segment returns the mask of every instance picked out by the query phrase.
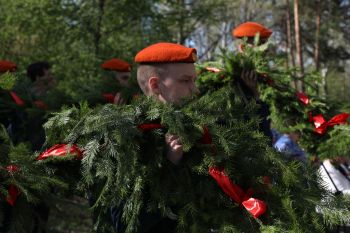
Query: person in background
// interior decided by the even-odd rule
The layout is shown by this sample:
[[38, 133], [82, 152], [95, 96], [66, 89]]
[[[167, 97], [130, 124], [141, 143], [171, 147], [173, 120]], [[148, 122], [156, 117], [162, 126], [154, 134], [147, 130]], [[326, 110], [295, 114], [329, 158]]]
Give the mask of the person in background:
[[326, 159], [321, 162], [319, 169], [321, 177], [327, 189], [332, 192], [336, 195], [344, 194], [345, 195], [350, 195], [350, 169], [349, 165], [350, 163], [350, 159], [344, 156], [340, 156], [330, 159]]
[[[259, 126], [259, 130], [272, 141], [272, 135], [270, 127], [270, 121], [268, 118], [270, 114], [269, 106], [264, 102], [260, 100], [260, 95], [258, 87], [258, 82], [259, 74], [251, 70], [247, 70], [242, 72], [241, 78], [239, 81], [240, 86], [248, 100], [255, 100], [259, 107], [256, 113], [260, 116], [261, 120]], [[241, 40], [246, 37], [248, 46], [255, 46], [254, 43], [255, 36], [259, 34], [260, 36], [259, 44], [266, 43], [273, 32], [259, 23], [251, 22], [246, 22], [239, 25], [233, 29], [232, 33], [233, 37]], [[244, 53], [244, 48], [241, 43], [238, 47], [239, 52]]]
[[117, 93], [104, 93], [102, 94], [105, 99], [108, 103], [120, 104], [124, 104], [128, 101], [123, 97], [121, 89], [126, 89], [130, 86], [129, 82], [131, 78], [131, 65], [125, 61], [118, 58], [112, 58], [112, 59], [105, 61], [102, 65], [101, 63], [101, 68], [102, 68], [109, 71], [114, 72], [114, 77], [118, 87], [116, 88], [120, 89]]
[[306, 155], [304, 151], [299, 147], [298, 142], [300, 137], [298, 133], [296, 132], [280, 134], [275, 130], [272, 129], [273, 141], [273, 147], [278, 151], [284, 154], [288, 160], [297, 160], [306, 163], [307, 161]]
[[29, 77], [32, 82], [31, 88], [30, 89], [31, 93], [35, 99], [39, 99], [43, 97], [50, 90], [56, 86], [56, 81], [53, 76], [51, 72], [51, 67], [49, 63], [45, 61], [40, 61], [42, 62], [38, 62], [30, 64], [27, 68], [27, 76]]
[[[248, 46], [254, 46], [255, 35], [259, 34], [259, 40], [258, 45], [261, 45], [267, 42], [273, 32], [272, 31], [261, 24], [254, 22], [246, 22], [239, 25], [235, 28], [234, 28], [232, 32], [234, 38], [241, 39], [247, 38], [246, 42]], [[239, 44], [238, 48], [239, 52], [243, 52], [244, 48], [243, 44]]]

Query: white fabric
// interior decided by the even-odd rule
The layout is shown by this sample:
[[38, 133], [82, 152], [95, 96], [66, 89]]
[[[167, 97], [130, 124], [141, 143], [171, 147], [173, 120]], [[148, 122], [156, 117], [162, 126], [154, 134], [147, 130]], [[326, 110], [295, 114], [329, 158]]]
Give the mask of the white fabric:
[[[343, 192], [342, 193], [350, 196], [350, 181], [337, 169], [331, 164], [330, 159], [329, 161], [328, 159], [323, 161], [323, 163], [324, 167], [320, 166], [319, 170], [323, 181], [326, 186], [327, 189], [335, 193], [337, 191], [334, 185], [335, 184], [338, 190]], [[332, 182], [330, 178], [331, 177], [334, 183], [334, 184]], [[325, 170], [325, 168], [328, 172], [328, 175]]]

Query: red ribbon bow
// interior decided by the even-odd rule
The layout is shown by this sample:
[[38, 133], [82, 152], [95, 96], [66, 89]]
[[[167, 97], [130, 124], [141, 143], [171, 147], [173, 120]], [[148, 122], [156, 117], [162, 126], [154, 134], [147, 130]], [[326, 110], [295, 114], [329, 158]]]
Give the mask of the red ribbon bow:
[[12, 173], [17, 172], [21, 169], [16, 165], [8, 165], [6, 168], [7, 171]]
[[326, 132], [328, 127], [329, 127], [340, 124], [346, 124], [347, 122], [347, 120], [350, 116], [350, 114], [346, 113], [340, 113], [342, 114], [338, 114], [332, 118], [328, 121], [326, 121], [322, 114], [316, 115], [317, 116], [312, 116], [312, 121], [315, 127], [315, 132], [319, 134], [324, 135]]
[[150, 131], [154, 129], [160, 129], [164, 127], [160, 124], [156, 123], [144, 123], [142, 124], [141, 124], [137, 126], [138, 128], [139, 129], [144, 132], [146, 132]]
[[263, 80], [270, 86], [274, 86], [275, 84], [274, 80], [272, 78], [271, 79], [267, 73], [259, 73], [260, 77], [262, 77], [262, 81]]
[[201, 140], [202, 144], [212, 144], [212, 138], [207, 127], [203, 127], [203, 134]]
[[25, 103], [15, 92], [11, 91], [10, 90], [10, 94], [12, 98], [18, 106], [24, 106], [25, 104]]
[[223, 191], [233, 200], [237, 203], [240, 204], [245, 207], [246, 210], [252, 214], [254, 218], [258, 218], [260, 216], [265, 213], [267, 208], [265, 203], [262, 201], [258, 199], [251, 197], [252, 191], [251, 189], [249, 190], [245, 193], [242, 189], [242, 188], [232, 182], [229, 177], [225, 174], [223, 169], [219, 169], [214, 167], [210, 167], [209, 170], [210, 175], [214, 178]]
[[[6, 202], [12, 206], [14, 205], [17, 199], [20, 194], [20, 190], [15, 185], [11, 184], [10, 184], [8, 188], [8, 194], [5, 198]], [[5, 168], [9, 173], [13, 173], [12, 174], [19, 171], [21, 169], [16, 165], [9, 165]]]
[[[242, 188], [232, 182], [228, 176], [224, 173], [224, 169], [220, 169], [215, 167], [209, 167], [209, 173], [215, 180], [224, 192], [233, 200], [237, 203], [243, 205], [247, 211], [251, 213], [254, 218], [259, 218], [258, 217], [266, 212], [266, 204], [262, 201], [251, 197], [252, 191], [250, 188], [245, 194]], [[212, 138], [207, 127], [203, 127], [203, 135], [201, 140], [203, 144], [212, 144]]]
[[106, 102], [110, 103], [114, 103], [114, 101], [115, 95], [111, 93], [103, 93], [102, 95], [104, 98]]
[[216, 153], [217, 152], [216, 149], [215, 145], [212, 145], [210, 144], [212, 144], [212, 138], [210, 133], [209, 132], [208, 128], [205, 125], [203, 128], [203, 134], [201, 140], [202, 144], [209, 145], [211, 145], [211, 149], [211, 152], [214, 157]]
[[296, 92], [296, 95], [300, 102], [301, 102], [305, 105], [307, 105], [311, 102], [310, 101], [308, 97], [305, 93], [301, 92]]
[[70, 146], [66, 144], [57, 144], [39, 155], [36, 159], [37, 160], [43, 160], [49, 157], [62, 156], [66, 156], [64, 155], [69, 154], [76, 155], [77, 160], [78, 159], [82, 159], [82, 156], [83, 154], [77, 146], [78, 145], [73, 144]]
[[34, 105], [38, 108], [45, 110], [49, 109], [48, 108], [48, 105], [44, 102], [40, 100], [36, 100], [38, 101], [34, 101]]
[[9, 185], [8, 191], [8, 195], [6, 197], [6, 202], [12, 206], [14, 205], [17, 199], [20, 194], [20, 190], [14, 185], [10, 184], [12, 185]]

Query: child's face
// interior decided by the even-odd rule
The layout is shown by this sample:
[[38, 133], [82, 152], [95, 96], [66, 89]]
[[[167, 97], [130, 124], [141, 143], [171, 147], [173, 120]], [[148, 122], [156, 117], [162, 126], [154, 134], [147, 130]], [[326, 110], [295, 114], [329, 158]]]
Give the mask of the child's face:
[[182, 98], [189, 97], [194, 94], [198, 93], [198, 90], [195, 84], [196, 75], [195, 68], [193, 63], [173, 63], [168, 65], [166, 72], [162, 78], [157, 80], [158, 82], [158, 88], [157, 92], [155, 96], [161, 101], [167, 103], [176, 103], [180, 102]]
[[129, 72], [116, 72], [116, 74], [115, 78], [120, 85], [124, 87], [128, 86], [128, 82], [131, 76], [131, 73]]
[[43, 71], [43, 75], [37, 77], [36, 82], [41, 84], [47, 89], [48, 89], [52, 88], [56, 86], [56, 81], [53, 76], [50, 69], [44, 69]]

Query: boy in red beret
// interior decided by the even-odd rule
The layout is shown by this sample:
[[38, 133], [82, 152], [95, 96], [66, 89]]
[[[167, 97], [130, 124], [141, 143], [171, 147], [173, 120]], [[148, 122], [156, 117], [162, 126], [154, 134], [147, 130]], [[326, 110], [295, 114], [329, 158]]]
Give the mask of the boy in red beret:
[[131, 75], [131, 66], [125, 61], [117, 58], [113, 58], [104, 62], [101, 66], [104, 70], [115, 71], [116, 73], [115, 79], [123, 86], [127, 86]]
[[[259, 34], [259, 44], [263, 44], [266, 43], [270, 36], [271, 36], [272, 32], [271, 30], [258, 23], [254, 22], [246, 22], [239, 25], [235, 28], [233, 29], [232, 33], [233, 37], [240, 39], [247, 38], [247, 43], [250, 45], [254, 45], [254, 39], [257, 34]], [[239, 48], [240, 51], [243, 51], [242, 45], [240, 45]]]
[[[272, 144], [272, 135], [270, 127], [270, 121], [268, 118], [270, 114], [269, 107], [267, 104], [260, 100], [260, 94], [258, 90], [258, 75], [255, 71], [247, 70], [242, 72], [240, 83], [242, 88], [248, 99], [253, 99], [261, 106], [258, 110], [258, 114], [262, 120], [259, 125], [260, 131], [264, 133], [265, 136], [269, 137]], [[247, 38], [247, 44], [250, 46], [254, 46], [254, 40], [256, 35], [259, 35], [259, 45], [266, 43], [272, 33], [271, 30], [258, 23], [254, 22], [246, 22], [239, 25], [232, 30], [233, 37], [240, 39]], [[238, 48], [239, 52], [243, 53], [244, 49], [241, 43]]]
[[[263, 44], [266, 43], [270, 36], [271, 36], [272, 32], [271, 30], [258, 23], [254, 22], [246, 22], [239, 25], [235, 28], [232, 31], [233, 38], [234, 37], [240, 39], [247, 38], [247, 44], [251, 46], [254, 46], [254, 40], [256, 35], [259, 35], [259, 44]], [[241, 75], [246, 78], [242, 79], [246, 85], [251, 92], [251, 94], [255, 99], [259, 99], [259, 94], [257, 88], [257, 79], [256, 74], [250, 71], [246, 71], [250, 73]], [[238, 46], [239, 52], [243, 52], [244, 50], [242, 43]]]
[[[194, 63], [196, 60], [196, 51], [195, 49], [172, 43], [157, 43], [142, 50], [136, 55], [135, 60], [139, 65], [137, 72], [137, 77], [138, 83], [145, 95], [154, 97], [155, 99], [164, 103], [179, 103], [183, 98], [188, 97], [198, 92], [195, 83], [196, 75]], [[176, 226], [176, 221], [161, 216], [160, 213], [149, 213], [145, 210], [142, 210], [139, 218], [140, 222], [140, 232], [175, 232]], [[166, 157], [175, 165], [179, 164], [183, 156], [183, 149], [179, 136], [167, 134], [165, 141], [168, 148]], [[125, 225], [121, 220], [123, 205], [116, 208], [112, 208], [112, 217], [113, 223], [118, 233], [125, 232]]]
[[[137, 81], [144, 94], [148, 96], [152, 96], [159, 101], [166, 103], [179, 103], [183, 98], [188, 97], [199, 92], [195, 84], [196, 75], [194, 63], [197, 58], [195, 49], [176, 44], [168, 43], [157, 43], [142, 50], [136, 55], [135, 60], [139, 65], [137, 72]], [[182, 146], [177, 136], [173, 135], [168, 135], [166, 142], [169, 146], [168, 159], [175, 164], [179, 163], [182, 157]]]
[[196, 60], [196, 50], [192, 48], [188, 48], [180, 45], [168, 43], [159, 43], [148, 47], [138, 53], [135, 58], [135, 61], [139, 63], [137, 74], [137, 79], [140, 87], [145, 94], [146, 95], [155, 97], [158, 100], [165, 103], [178, 103], [182, 98], [190, 96], [198, 91], [195, 85], [195, 81], [196, 75], [194, 63]]
[[[129, 85], [129, 81], [131, 77], [131, 65], [125, 61], [117, 58], [113, 58], [104, 62], [101, 66], [104, 70], [113, 71], [115, 72], [115, 78], [117, 82], [122, 88], [124, 87], [128, 87]], [[103, 93], [104, 98], [109, 102], [117, 104], [123, 104], [126, 102], [125, 101], [122, 97], [120, 92], [119, 92], [115, 94], [115, 95], [111, 93]]]

